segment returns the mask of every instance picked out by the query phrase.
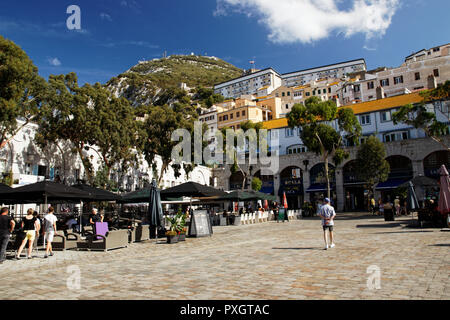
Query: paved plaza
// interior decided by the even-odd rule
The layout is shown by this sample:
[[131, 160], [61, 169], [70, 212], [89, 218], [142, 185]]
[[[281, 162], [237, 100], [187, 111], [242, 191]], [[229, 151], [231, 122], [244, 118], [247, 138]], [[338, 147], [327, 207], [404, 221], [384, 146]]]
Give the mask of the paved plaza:
[[[295, 299], [450, 299], [450, 260], [449, 256], [450, 233], [433, 228], [408, 228], [411, 217], [397, 218], [395, 222], [385, 222], [383, 218], [367, 216], [360, 214], [340, 214], [335, 223], [336, 247], [325, 251], [319, 218], [310, 218], [283, 223], [271, 222], [240, 226], [214, 227], [214, 235], [210, 238], [188, 238], [186, 242], [170, 245], [164, 244], [163, 240], [131, 244], [129, 248], [106, 252], [56, 252], [54, 257], [43, 259], [43, 253], [38, 253], [39, 257], [31, 260], [14, 261], [9, 260], [0, 266], [3, 275], [0, 284], [0, 296], [4, 299], [182, 299], [192, 300], [215, 299]], [[376, 270], [380, 271], [380, 288], [368, 289], [367, 278], [376, 276]], [[80, 290], [76, 285], [76, 277], [78, 270], [80, 275]], [[376, 281], [369, 281], [372, 286]]]

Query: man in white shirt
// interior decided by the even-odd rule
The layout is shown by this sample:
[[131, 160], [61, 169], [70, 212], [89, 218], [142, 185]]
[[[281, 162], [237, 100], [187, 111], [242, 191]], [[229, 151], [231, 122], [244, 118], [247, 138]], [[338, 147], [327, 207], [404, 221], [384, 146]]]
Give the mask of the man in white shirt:
[[[334, 219], [336, 215], [334, 208], [330, 205], [330, 200], [327, 198], [324, 199], [324, 204], [321, 208], [319, 214], [322, 220], [322, 225], [324, 233], [325, 246], [324, 250], [327, 250], [329, 248], [333, 248], [335, 245], [333, 239], [333, 233]], [[329, 230], [330, 236], [330, 240], [331, 244], [329, 245], [328, 246], [327, 233], [327, 229]]]

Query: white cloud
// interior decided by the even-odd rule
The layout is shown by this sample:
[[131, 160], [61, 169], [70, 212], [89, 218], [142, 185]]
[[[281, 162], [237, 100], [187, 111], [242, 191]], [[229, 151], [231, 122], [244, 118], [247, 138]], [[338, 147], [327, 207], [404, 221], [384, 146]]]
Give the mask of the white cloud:
[[106, 13], [102, 12], [101, 14], [100, 12], [100, 17], [102, 20], [106, 20], [112, 22], [112, 19], [110, 15]]
[[[269, 27], [269, 40], [276, 43], [293, 43], [298, 42], [309, 43], [326, 38], [334, 32], [344, 34], [346, 38], [359, 33], [364, 34], [367, 39], [383, 36], [390, 25], [393, 17], [400, 5], [400, 0], [349, 0], [344, 3], [342, 0], [217, 0], [217, 9], [214, 15], [225, 15], [227, 10], [237, 10], [241, 13], [245, 13], [249, 17], [258, 16], [259, 22]], [[347, 8], [342, 8], [342, 4], [347, 4]]]
[[55, 66], [61, 66], [61, 62], [58, 58], [54, 57], [56, 58], [48, 58], [47, 60], [50, 65]]

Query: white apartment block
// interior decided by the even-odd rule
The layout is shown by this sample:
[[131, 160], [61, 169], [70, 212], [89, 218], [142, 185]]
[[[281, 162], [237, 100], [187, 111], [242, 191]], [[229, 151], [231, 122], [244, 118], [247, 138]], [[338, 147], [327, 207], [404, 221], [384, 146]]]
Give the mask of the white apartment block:
[[[350, 84], [345, 88], [343, 104], [349, 104], [363, 102], [415, 92], [434, 88], [439, 85], [450, 79], [450, 43], [427, 50], [422, 50], [407, 57], [404, 62], [400, 67], [387, 69], [385, 68], [376, 72], [369, 72], [363, 75], [361, 79]], [[377, 96], [377, 88], [382, 87], [382, 94]]]
[[244, 95], [251, 95], [256, 94], [260, 95], [262, 93], [269, 94], [278, 87], [282, 85], [281, 75], [272, 68], [268, 68], [263, 70], [259, 71], [225, 82], [215, 85], [214, 88], [215, 93], [219, 93], [226, 98], [238, 98]]
[[327, 78], [332, 78], [339, 79], [343, 78], [352, 73], [366, 71], [366, 63], [364, 59], [358, 59], [356, 60], [348, 61], [320, 67], [312, 68], [284, 74], [281, 76], [283, 80], [283, 85], [287, 87], [300, 86], [316, 80]]

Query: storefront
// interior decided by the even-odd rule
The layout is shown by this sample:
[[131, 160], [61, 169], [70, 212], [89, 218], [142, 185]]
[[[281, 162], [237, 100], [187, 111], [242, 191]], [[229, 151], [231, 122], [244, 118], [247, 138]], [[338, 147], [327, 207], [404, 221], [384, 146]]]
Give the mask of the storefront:
[[383, 201], [388, 201], [393, 202], [398, 195], [401, 198], [403, 195], [402, 190], [399, 189], [400, 185], [412, 179], [413, 177], [413, 170], [412, 163], [410, 159], [406, 157], [397, 155], [398, 156], [391, 156], [385, 159], [389, 162], [390, 168], [390, 172], [386, 181], [380, 183], [376, 186], [376, 190], [381, 192], [381, 197]]
[[[309, 187], [306, 191], [310, 194], [310, 201], [315, 209], [318, 202], [321, 202], [328, 196], [326, 179], [325, 172], [325, 167], [324, 162], [316, 165], [310, 169], [310, 181], [311, 183]], [[335, 171], [334, 165], [330, 164], [328, 165], [329, 169], [330, 193], [332, 205], [337, 208], [336, 182]]]
[[288, 203], [288, 208], [294, 210], [300, 209], [303, 202], [304, 197], [304, 193], [302, 173], [301, 169], [297, 167], [289, 167], [280, 172], [280, 186], [278, 195], [282, 198], [284, 193], [286, 194], [286, 198]]
[[347, 163], [343, 168], [344, 191], [345, 197], [344, 207], [344, 211], [348, 212], [351, 211], [363, 211], [367, 210], [368, 206], [369, 196], [369, 191], [366, 187], [364, 181], [357, 176], [356, 172], [356, 161], [352, 160]]

